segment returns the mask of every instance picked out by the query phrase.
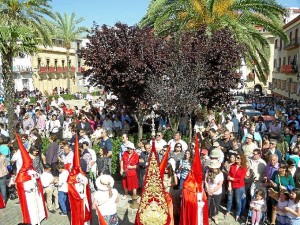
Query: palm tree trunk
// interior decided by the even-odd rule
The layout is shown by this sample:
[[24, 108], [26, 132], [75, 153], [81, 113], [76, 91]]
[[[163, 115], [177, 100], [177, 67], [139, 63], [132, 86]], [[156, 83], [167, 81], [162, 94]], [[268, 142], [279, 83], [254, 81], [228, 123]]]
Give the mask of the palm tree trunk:
[[7, 53], [7, 54], [3, 55], [2, 62], [3, 86], [4, 90], [5, 104], [8, 114], [8, 129], [11, 140], [14, 139], [15, 126], [14, 125], [14, 120], [15, 100], [14, 102], [15, 93], [14, 74], [12, 73], [13, 63], [13, 54], [11, 50]]
[[71, 79], [70, 66], [69, 62], [70, 58], [70, 53], [68, 48], [67, 50], [67, 72], [68, 70], [67, 75], [67, 82], [68, 94], [72, 93], [71, 92]]

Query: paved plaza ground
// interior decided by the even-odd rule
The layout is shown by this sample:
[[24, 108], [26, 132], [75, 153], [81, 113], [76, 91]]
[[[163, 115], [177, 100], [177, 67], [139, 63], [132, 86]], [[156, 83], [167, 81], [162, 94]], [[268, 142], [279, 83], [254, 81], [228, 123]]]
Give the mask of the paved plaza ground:
[[[20, 209], [20, 205], [15, 204], [18, 200], [13, 201], [9, 200], [6, 209], [0, 209], [0, 225], [16, 225], [22, 221], [22, 215]], [[132, 209], [129, 207], [131, 202], [129, 199], [125, 200], [120, 199], [118, 203], [118, 214], [120, 221], [120, 225], [134, 225], [135, 215], [137, 210]], [[49, 213], [48, 220], [44, 220], [40, 225], [69, 225], [70, 217], [64, 217], [59, 215], [59, 210], [54, 214]], [[230, 216], [225, 220], [223, 214], [225, 207], [221, 206], [221, 212], [219, 213], [219, 217], [220, 225], [235, 225], [240, 223], [234, 221], [234, 217]], [[116, 181], [115, 186], [122, 195], [121, 185], [121, 181]], [[93, 212], [93, 220], [92, 225], [98, 225], [97, 217], [94, 210]], [[216, 224], [210, 220], [210, 224], [212, 225]]]

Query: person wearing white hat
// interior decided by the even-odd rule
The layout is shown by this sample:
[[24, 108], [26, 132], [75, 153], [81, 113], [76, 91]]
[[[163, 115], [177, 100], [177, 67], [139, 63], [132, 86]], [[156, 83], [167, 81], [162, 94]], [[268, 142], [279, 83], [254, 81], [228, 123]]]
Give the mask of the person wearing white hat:
[[220, 171], [221, 163], [216, 159], [212, 159], [209, 164], [208, 166], [209, 170], [206, 172], [205, 177], [205, 188], [208, 195], [208, 202], [210, 211], [210, 215], [215, 223], [215, 224], [219, 224], [218, 217], [219, 207], [222, 197], [222, 187], [224, 179], [224, 176], [221, 170]]
[[117, 211], [117, 203], [119, 200], [119, 196], [118, 192], [114, 187], [113, 189], [114, 183], [114, 179], [109, 175], [100, 175], [96, 180], [96, 184], [98, 191], [95, 192], [93, 199], [93, 203], [92, 208], [95, 209], [99, 208], [98, 209], [103, 217], [107, 225], [115, 225], [119, 224], [118, 220]]
[[122, 182], [125, 194], [125, 198], [128, 194], [128, 191], [133, 191], [133, 195], [136, 196], [137, 192], [138, 184], [137, 167], [139, 162], [139, 157], [137, 153], [135, 151], [135, 147], [133, 143], [129, 143], [127, 146], [127, 151], [125, 151], [121, 159], [120, 166], [120, 173], [122, 177]]

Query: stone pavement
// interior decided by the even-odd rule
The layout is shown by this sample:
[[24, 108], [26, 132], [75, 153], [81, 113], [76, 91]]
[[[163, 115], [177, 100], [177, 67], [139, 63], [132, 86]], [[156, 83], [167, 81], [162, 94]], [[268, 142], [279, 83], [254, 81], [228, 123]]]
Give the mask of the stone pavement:
[[[0, 209], [0, 225], [16, 225], [22, 221], [22, 215], [20, 209], [20, 205], [15, 204], [18, 200], [13, 201], [9, 200], [6, 209]], [[118, 203], [118, 207], [117, 211], [119, 218], [120, 225], [133, 225], [134, 223], [136, 212], [137, 210], [132, 209], [128, 206], [130, 206], [131, 200], [119, 198], [121, 199]], [[49, 213], [48, 220], [42, 221], [41, 225], [70, 225], [70, 217], [62, 216], [59, 215], [59, 210], [54, 214]], [[222, 206], [220, 211], [219, 216], [220, 225], [236, 225], [241, 224], [234, 221], [233, 216], [229, 216], [225, 220], [224, 216], [225, 208], [226, 207]], [[121, 184], [120, 180], [115, 182], [115, 188], [120, 192], [118, 193], [123, 194], [121, 188]], [[93, 221], [92, 225], [98, 225], [97, 217], [94, 210], [93, 212]], [[215, 225], [215, 223], [210, 220], [210, 225]]]

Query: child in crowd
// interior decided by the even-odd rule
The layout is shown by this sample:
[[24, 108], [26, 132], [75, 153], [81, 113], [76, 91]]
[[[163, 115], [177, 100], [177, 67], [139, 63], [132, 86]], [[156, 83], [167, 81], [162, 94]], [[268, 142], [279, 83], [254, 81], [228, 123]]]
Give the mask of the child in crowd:
[[288, 222], [285, 224], [294, 225], [300, 225], [300, 189], [297, 188], [290, 191], [290, 198], [288, 204], [288, 206], [284, 208], [284, 210], [288, 219]]
[[105, 174], [109, 175], [109, 171], [108, 158], [107, 158], [103, 148], [100, 148], [99, 151], [98, 155], [97, 153], [97, 158], [96, 162], [97, 166], [97, 175], [99, 176]]
[[60, 215], [65, 216], [67, 215], [67, 211], [69, 211], [69, 207], [68, 192], [68, 186], [67, 181], [69, 174], [68, 169], [67, 171], [64, 167], [64, 163], [60, 162], [59, 162], [57, 166], [57, 168], [59, 172], [58, 191], [58, 198], [60, 207], [62, 212], [61, 211]]
[[285, 212], [284, 208], [288, 206], [289, 200], [289, 193], [286, 191], [281, 191], [280, 194], [278, 201], [277, 208], [277, 224], [280, 225], [288, 225], [287, 220], [286, 212]]
[[[58, 199], [58, 192], [56, 187], [55, 186], [55, 180], [52, 174], [51, 173], [51, 165], [47, 163], [47, 164], [44, 165], [44, 171], [41, 176], [41, 180], [43, 188], [44, 188], [44, 192], [46, 195], [46, 199], [47, 207], [50, 213], [55, 213], [55, 210], [59, 208]], [[53, 205], [53, 196], [54, 198], [55, 205]]]
[[265, 194], [266, 193], [262, 190], [257, 190], [255, 196], [250, 203], [250, 208], [252, 211], [252, 225], [259, 225], [261, 217], [261, 213], [262, 211], [266, 211]]

